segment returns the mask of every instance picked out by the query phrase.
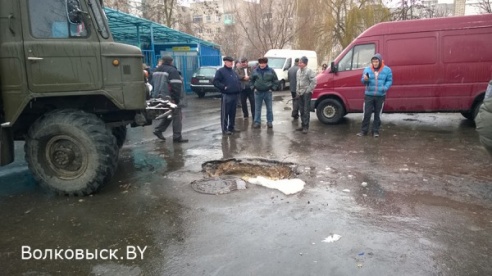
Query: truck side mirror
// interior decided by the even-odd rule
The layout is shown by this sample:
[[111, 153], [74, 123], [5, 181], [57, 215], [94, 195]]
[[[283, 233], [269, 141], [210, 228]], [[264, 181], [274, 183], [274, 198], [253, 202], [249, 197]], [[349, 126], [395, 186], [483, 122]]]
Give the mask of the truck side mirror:
[[82, 13], [83, 13], [81, 9], [79, 0], [67, 0], [67, 13], [69, 22], [73, 24], [78, 24], [82, 23]]
[[334, 63], [336, 62], [331, 62], [330, 67], [330, 72], [333, 73], [337, 73], [338, 71], [338, 66]]

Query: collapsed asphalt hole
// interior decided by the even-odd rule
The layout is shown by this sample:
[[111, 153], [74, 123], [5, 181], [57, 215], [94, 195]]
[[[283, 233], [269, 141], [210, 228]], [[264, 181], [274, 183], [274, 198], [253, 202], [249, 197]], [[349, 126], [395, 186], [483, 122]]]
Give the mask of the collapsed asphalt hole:
[[229, 193], [235, 190], [246, 188], [246, 182], [241, 178], [248, 178], [260, 176], [271, 179], [290, 179], [298, 175], [297, 168], [298, 167], [295, 163], [278, 161], [259, 158], [234, 159], [218, 160], [208, 161], [202, 164], [202, 171], [206, 173], [207, 177], [203, 179], [197, 180], [191, 183], [193, 189], [199, 193], [212, 194], [224, 194]]

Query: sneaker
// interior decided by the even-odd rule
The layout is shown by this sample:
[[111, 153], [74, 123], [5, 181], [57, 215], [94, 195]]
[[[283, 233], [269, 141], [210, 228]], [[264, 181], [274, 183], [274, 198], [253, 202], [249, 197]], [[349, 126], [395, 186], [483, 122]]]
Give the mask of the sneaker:
[[273, 128], [273, 127], [272, 123], [267, 123], [267, 127], [269, 128]]
[[303, 128], [301, 127], [299, 128], [297, 128], [296, 131], [303, 131]]
[[356, 134], [356, 135], [360, 137], [365, 136], [368, 134], [366, 132], [362, 132], [362, 131]]
[[243, 119], [246, 120], [250, 118], [248, 116], [244, 116]]
[[296, 115], [292, 116], [293, 118], [293, 120], [298, 120], [299, 118], [299, 116], [294, 116]]
[[304, 128], [302, 131], [303, 134], [307, 134], [308, 133], [308, 129]]
[[160, 139], [165, 141], [166, 140], [164, 136], [163, 136], [161, 132], [155, 131], [152, 133]]
[[253, 126], [253, 128], [260, 128], [261, 127], [260, 124], [256, 123], [254, 123]]
[[236, 133], [242, 132], [241, 131], [237, 129], [235, 129], [229, 132]]
[[379, 133], [378, 132], [374, 132], [373, 135], [374, 138], [378, 138], [379, 137]]
[[232, 135], [232, 132], [231, 131], [227, 131], [226, 130], [225, 135]]
[[173, 139], [173, 142], [176, 143], [186, 143], [190, 141], [187, 139], [185, 139], [181, 137], [182, 138], [177, 138]]

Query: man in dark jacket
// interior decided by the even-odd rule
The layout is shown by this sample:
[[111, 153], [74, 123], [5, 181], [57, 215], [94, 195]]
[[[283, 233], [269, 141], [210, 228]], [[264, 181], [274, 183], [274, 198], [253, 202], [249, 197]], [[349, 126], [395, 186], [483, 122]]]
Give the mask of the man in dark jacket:
[[234, 132], [241, 132], [235, 128], [236, 109], [238, 96], [241, 91], [241, 85], [238, 74], [232, 69], [234, 60], [231, 56], [227, 56], [223, 58], [224, 64], [222, 68], [218, 69], [215, 75], [213, 82], [214, 86], [218, 88], [222, 94], [221, 105], [221, 123], [222, 131], [224, 135], [230, 135]]
[[183, 82], [179, 73], [175, 66], [173, 66], [173, 58], [170, 56], [163, 56], [161, 59], [161, 65], [157, 67], [152, 77], [153, 85], [153, 97], [157, 97], [164, 98], [169, 97], [171, 101], [178, 106], [173, 111], [172, 118], [163, 118], [153, 132], [160, 140], [166, 140], [162, 134], [165, 131], [172, 121], [173, 123], [173, 142], [180, 143], [188, 142], [188, 139], [183, 139], [182, 134], [182, 113], [181, 109], [182, 91], [182, 86]]
[[273, 117], [272, 104], [273, 100], [272, 95], [272, 91], [277, 90], [279, 83], [277, 76], [274, 70], [268, 67], [268, 58], [264, 57], [258, 59], [258, 67], [254, 70], [250, 79], [250, 86], [253, 91], [255, 91], [255, 114], [253, 128], [260, 128], [261, 124], [261, 114], [262, 104], [264, 100], [266, 106], [267, 112], [266, 116], [267, 118], [267, 127], [272, 128]]
[[296, 121], [299, 117], [299, 106], [298, 102], [299, 102], [296, 91], [297, 81], [297, 72], [299, 68], [298, 65], [299, 61], [299, 57], [295, 59], [295, 63], [288, 71], [288, 78], [292, 99], [292, 113], [291, 115]]

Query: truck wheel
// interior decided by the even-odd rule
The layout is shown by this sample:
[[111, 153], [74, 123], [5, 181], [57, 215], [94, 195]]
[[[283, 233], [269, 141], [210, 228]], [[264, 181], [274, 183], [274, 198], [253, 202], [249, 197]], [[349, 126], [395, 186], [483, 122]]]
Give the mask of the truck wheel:
[[47, 114], [36, 121], [31, 127], [26, 138], [25, 149], [25, 156], [29, 167], [38, 183], [43, 186], [60, 194], [77, 195], [86, 195], [95, 192], [103, 183], [111, 178], [117, 166], [118, 150], [116, 139], [102, 121], [96, 115], [77, 110], [59, 110]]
[[461, 112], [462, 116], [467, 119], [472, 120], [473, 120], [472, 113], [470, 112]]
[[483, 99], [482, 99], [478, 101], [477, 101], [474, 106], [472, 110], [472, 116], [471, 120], [475, 120], [476, 116], [477, 116], [481, 106], [483, 102]]
[[478, 99], [474, 104], [470, 111], [466, 112], [461, 112], [462, 116], [470, 120], [474, 120], [477, 115], [481, 105], [483, 103], [483, 99]]
[[317, 106], [316, 111], [317, 116], [319, 121], [325, 124], [335, 124], [339, 123], [344, 116], [345, 112], [344, 108], [340, 101], [335, 99], [330, 98], [324, 100]]
[[116, 127], [112, 128], [112, 133], [116, 139], [116, 141], [118, 148], [122, 148], [123, 145], [126, 139], [127, 131], [127, 127], [125, 126], [118, 126], [120, 127]]
[[278, 88], [278, 91], [283, 91], [285, 88], [285, 81], [283, 80], [281, 80]]
[[205, 92], [203, 91], [198, 91], [200, 92], [196, 92], [198, 96], [198, 98], [203, 98], [205, 96]]

